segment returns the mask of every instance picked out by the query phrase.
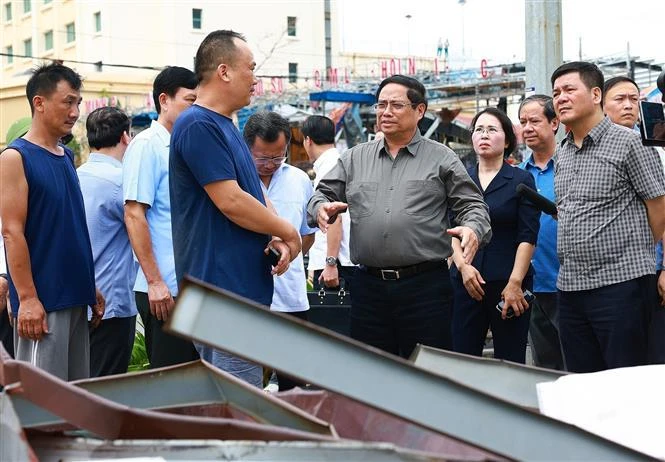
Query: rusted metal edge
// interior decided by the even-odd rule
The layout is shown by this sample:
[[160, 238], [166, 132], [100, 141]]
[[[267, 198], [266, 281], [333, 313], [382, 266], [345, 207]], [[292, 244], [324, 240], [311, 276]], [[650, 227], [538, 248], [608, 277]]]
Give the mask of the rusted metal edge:
[[334, 436], [271, 425], [220, 418], [184, 416], [132, 408], [101, 397], [49, 374], [25, 362], [12, 360], [8, 360], [0, 353], [3, 361], [0, 365], [0, 377], [5, 385], [12, 385], [6, 389], [13, 402], [26, 400], [75, 426], [105, 439], [130, 438], [134, 439], [189, 438], [237, 439], [245, 440], [290, 441], [306, 440], [317, 441], [333, 441], [337, 440]]

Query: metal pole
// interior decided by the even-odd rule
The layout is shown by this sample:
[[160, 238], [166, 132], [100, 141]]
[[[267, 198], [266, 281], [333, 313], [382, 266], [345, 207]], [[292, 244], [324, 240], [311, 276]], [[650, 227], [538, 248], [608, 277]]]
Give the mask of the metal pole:
[[553, 71], [563, 62], [562, 55], [562, 41], [561, 37], [562, 21], [562, 13], [561, 0], [525, 0], [525, 39], [526, 44], [525, 57], [526, 78], [524, 91], [542, 94], [551, 95], [551, 88], [550, 77]]

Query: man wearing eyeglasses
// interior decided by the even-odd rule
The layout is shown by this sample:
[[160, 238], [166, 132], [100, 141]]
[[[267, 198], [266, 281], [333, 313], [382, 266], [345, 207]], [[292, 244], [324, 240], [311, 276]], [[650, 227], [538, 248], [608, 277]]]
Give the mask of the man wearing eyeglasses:
[[[280, 276], [274, 275], [274, 288], [270, 310], [287, 313], [300, 319], [306, 320], [309, 307], [305, 283], [306, 279], [303, 260], [303, 255], [313, 245], [316, 228], [308, 227], [306, 206], [313, 193], [312, 184], [307, 174], [301, 170], [286, 163], [287, 149], [291, 136], [289, 122], [275, 112], [261, 111], [250, 116], [245, 125], [243, 135], [252, 155], [264, 192], [280, 217], [285, 219], [300, 233], [302, 241], [302, 249], [285, 273]], [[281, 391], [290, 389], [300, 384], [289, 377], [277, 372], [279, 388]]]
[[[324, 233], [328, 228], [330, 219], [348, 207], [351, 220], [351, 260], [360, 264], [354, 280], [354, 297], [351, 312], [351, 337], [401, 357], [408, 357], [417, 343], [447, 349], [451, 347], [450, 320], [451, 287], [446, 259], [452, 255], [451, 236], [461, 239], [464, 260], [471, 262], [478, 248], [490, 241], [491, 233], [488, 210], [480, 192], [455, 153], [441, 144], [422, 137], [417, 126], [427, 108], [424, 85], [411, 77], [396, 75], [382, 81], [378, 88], [376, 109], [378, 126], [385, 138], [358, 145], [342, 154], [336, 166], [320, 182], [308, 206], [309, 225], [317, 224]], [[456, 215], [458, 226], [450, 228], [449, 211]]]

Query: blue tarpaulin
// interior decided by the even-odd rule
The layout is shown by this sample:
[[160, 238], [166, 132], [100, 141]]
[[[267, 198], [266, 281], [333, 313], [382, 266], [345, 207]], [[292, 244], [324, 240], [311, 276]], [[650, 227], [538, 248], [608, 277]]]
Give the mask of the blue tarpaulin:
[[373, 94], [365, 93], [342, 92], [334, 91], [324, 91], [322, 92], [310, 93], [309, 97], [310, 101], [346, 102], [350, 103], [367, 104], [375, 104], [375, 97]]

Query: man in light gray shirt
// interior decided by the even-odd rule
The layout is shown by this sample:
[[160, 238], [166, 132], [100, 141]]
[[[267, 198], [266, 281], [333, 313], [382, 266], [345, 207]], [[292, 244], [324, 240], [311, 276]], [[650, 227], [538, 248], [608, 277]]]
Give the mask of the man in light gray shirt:
[[[396, 355], [408, 357], [417, 343], [440, 348], [451, 348], [450, 305], [451, 289], [446, 259], [452, 254], [451, 236], [460, 237], [465, 259], [471, 262], [479, 246], [489, 242], [491, 235], [488, 210], [479, 191], [455, 153], [439, 143], [421, 137], [417, 124], [427, 109], [424, 85], [410, 77], [396, 75], [383, 80], [378, 89], [376, 109], [379, 128], [385, 134], [385, 138], [356, 146], [343, 154], [335, 167], [321, 181], [308, 206], [309, 225], [318, 224], [323, 232], [327, 230], [329, 220], [348, 206], [351, 219], [351, 260], [360, 264], [354, 287], [354, 297], [351, 314], [351, 337]], [[449, 211], [455, 213], [458, 226], [449, 230]]]

